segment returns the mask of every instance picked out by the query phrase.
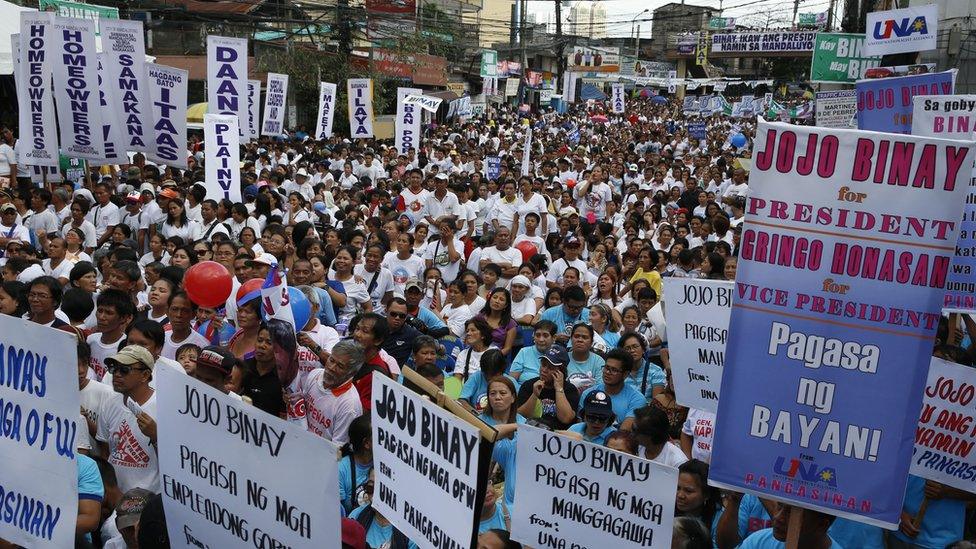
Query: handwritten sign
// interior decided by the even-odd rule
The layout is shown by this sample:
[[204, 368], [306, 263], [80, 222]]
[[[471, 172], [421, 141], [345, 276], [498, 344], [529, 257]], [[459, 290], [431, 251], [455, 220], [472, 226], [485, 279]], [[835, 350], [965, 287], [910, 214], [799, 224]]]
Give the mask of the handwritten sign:
[[171, 539], [180, 547], [335, 547], [339, 546], [340, 516], [338, 485], [337, 448], [330, 442], [173, 370], [161, 367], [157, 372], [159, 465], [168, 532]]
[[519, 426], [517, 445], [517, 475], [516, 498], [519, 512], [512, 515], [512, 538], [534, 547], [592, 548], [597, 547], [632, 548], [670, 548], [678, 473], [676, 469], [590, 443], [576, 440], [529, 426]]

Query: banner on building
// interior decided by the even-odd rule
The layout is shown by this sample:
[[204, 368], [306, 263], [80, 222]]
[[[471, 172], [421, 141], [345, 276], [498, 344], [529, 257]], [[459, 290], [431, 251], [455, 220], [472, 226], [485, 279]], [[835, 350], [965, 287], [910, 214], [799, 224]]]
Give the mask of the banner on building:
[[792, 53], [813, 51], [816, 32], [808, 31], [772, 31], [765, 32], [723, 33], [713, 34], [711, 38], [711, 53], [716, 54], [747, 53]]
[[497, 62], [497, 69], [496, 76], [499, 78], [507, 78], [514, 75], [521, 75], [522, 72], [521, 63], [516, 61], [503, 60]]
[[913, 98], [918, 95], [949, 95], [953, 93], [956, 69], [942, 72], [878, 79], [861, 80], [856, 83], [858, 129], [906, 134], [911, 133], [912, 125]]
[[8, 315], [0, 315], [0, 353], [3, 377], [0, 387], [3, 433], [0, 439], [0, 458], [3, 462], [2, 499], [4, 503], [4, 518], [0, 522], [0, 538], [21, 547], [74, 547], [78, 500], [79, 473], [76, 452], [79, 437], [87, 437], [87, 424], [82, 422], [77, 370], [64, 366], [77, 364], [77, 338], [72, 334]]
[[429, 112], [436, 113], [443, 100], [442, 98], [420, 95], [410, 95], [404, 98], [404, 103], [412, 105], [416, 105]]
[[721, 30], [734, 29], [736, 24], [736, 18], [730, 17], [712, 17], [709, 19], [708, 28], [711, 30]]
[[264, 113], [264, 118], [261, 133], [263, 135], [275, 137], [282, 135], [284, 131], [284, 120], [286, 107], [288, 87], [288, 74], [268, 73]]
[[409, 149], [417, 149], [420, 143], [421, 109], [417, 104], [405, 102], [408, 96], [416, 96], [422, 94], [423, 90], [415, 88], [408, 88], [402, 87], [397, 89], [397, 109], [395, 121], [395, 147], [399, 153], [406, 154]]
[[939, 323], [944, 293], [976, 151], [973, 143], [894, 134], [769, 123], [759, 120], [752, 160], [749, 202], [740, 246], [738, 271], [719, 403], [709, 483], [891, 529], [899, 524], [934, 333]]
[[423, 549], [439, 547], [475, 547], [486, 480], [478, 477], [481, 470], [481, 435], [476, 428], [386, 376], [372, 376], [372, 444], [374, 461], [377, 465], [372, 505], [398, 529]]
[[333, 133], [333, 125], [336, 100], [337, 87], [335, 83], [320, 82], [319, 99], [319, 104], [316, 128], [316, 139], [321, 140], [331, 137]]
[[511, 519], [512, 538], [532, 547], [610, 547], [628, 549], [670, 549], [678, 478], [678, 469], [613, 450], [603, 446], [573, 439], [534, 427], [520, 425], [516, 445], [516, 500], [522, 512], [513, 513]]
[[677, 401], [680, 405], [715, 413], [719, 398], [734, 287], [734, 282], [699, 279], [670, 277], [665, 280], [665, 305], [668, 315], [668, 344], [671, 360], [672, 376]]
[[133, 20], [111, 20], [103, 19], [100, 23], [102, 32], [101, 36], [103, 51], [108, 54], [107, 65], [107, 82], [115, 91], [114, 99], [118, 101], [117, 109], [119, 122], [126, 150], [150, 153], [153, 149], [150, 133], [151, 129], [151, 110], [145, 86], [145, 46], [142, 21]]
[[480, 74], [481, 78], [490, 77], [496, 77], [498, 72], [498, 54], [496, 50], [484, 49], [483, 48], [481, 57]]
[[881, 55], [927, 51], [937, 49], [938, 27], [938, 5], [935, 3], [891, 10], [867, 13], [867, 38], [865, 44], [865, 53], [869, 55]]
[[817, 126], [832, 128], [856, 128], [857, 100], [856, 92], [852, 90], [842, 90], [838, 91], [823, 91], [815, 93], [815, 118]]
[[373, 129], [372, 80], [367, 78], [347, 79], [348, 110], [351, 138], [373, 138]]
[[246, 134], [249, 139], [258, 139], [260, 132], [259, 124], [260, 122], [260, 81], [249, 79], [247, 82], [247, 105], [248, 117], [247, 115], [248, 128]]
[[208, 113], [215, 114], [232, 115], [238, 117], [238, 125], [242, 137], [249, 137], [249, 123], [247, 67], [247, 39], [209, 35], [207, 39], [207, 83]]
[[[965, 140], [976, 140], [976, 95], [944, 95], [940, 96], [915, 96], [912, 120], [912, 134], [921, 136]], [[953, 312], [976, 313], [976, 186], [970, 186], [962, 219], [960, 234], [956, 244], [956, 252], [948, 278], [943, 310]]]
[[109, 71], [106, 66], [109, 58], [107, 53], [98, 53], [97, 58], [98, 66], [97, 70], [99, 91], [99, 104], [101, 108], [102, 122], [102, 134], [104, 142], [105, 154], [101, 160], [92, 161], [92, 165], [107, 165], [123, 163], [128, 160], [123, 137], [123, 132], [119, 120], [118, 103], [116, 98], [118, 93], [111, 85], [108, 75]]
[[505, 93], [505, 97], [512, 97], [518, 95], [519, 83], [519, 78], [506, 78]]
[[621, 114], [625, 112], [625, 92], [623, 83], [613, 83], [611, 86], [611, 101], [612, 111], [615, 113]]
[[864, 53], [865, 34], [817, 33], [815, 46], [811, 62], [810, 81], [821, 83], [853, 83], [866, 77], [868, 70], [879, 66], [881, 62], [881, 56], [870, 56]]
[[52, 43], [54, 50], [53, 77], [55, 98], [58, 116], [61, 153], [67, 156], [91, 160], [104, 158], [104, 141], [98, 90], [97, 63], [93, 20], [55, 17], [53, 26], [54, 36]]
[[[231, 547], [249, 546], [268, 547], [336, 547], [340, 545], [340, 508], [338, 486], [337, 446], [295, 424], [266, 413], [191, 377], [167, 368], [159, 368], [156, 372], [158, 387], [158, 456], [163, 502], [170, 539], [179, 541], [178, 546]], [[295, 474], [302, 471], [315, 471], [312, 475]]]
[[695, 55], [696, 65], [699, 66], [707, 66], [707, 56], [709, 41], [708, 33], [704, 32], [700, 32], [698, 38]]
[[54, 102], [51, 89], [51, 72], [56, 61], [56, 39], [52, 15], [46, 12], [22, 11], [20, 17], [20, 34], [22, 38], [18, 63], [19, 80], [17, 88], [19, 109], [19, 125], [21, 137], [28, 146], [24, 148], [17, 160], [18, 164], [41, 166], [59, 166], [59, 147]]
[[615, 73], [620, 71], [620, 59], [619, 48], [613, 47], [587, 47], [577, 46], [568, 54], [566, 71], [596, 73], [594, 72], [609, 73]]
[[187, 100], [189, 77], [188, 71], [155, 64], [146, 64], [148, 90], [151, 104], [152, 122], [152, 140], [153, 150], [148, 156], [151, 161], [168, 166], [184, 169], [188, 169], [187, 152]]
[[802, 27], [811, 27], [822, 28], [827, 25], [828, 16], [828, 12], [820, 12], [816, 13], [800, 13], [798, 19], [798, 25]]
[[206, 113], [204, 117], [206, 185], [208, 198], [218, 201], [228, 199], [234, 202], [241, 202], [240, 149], [240, 139], [239, 118], [235, 115], [225, 115]]

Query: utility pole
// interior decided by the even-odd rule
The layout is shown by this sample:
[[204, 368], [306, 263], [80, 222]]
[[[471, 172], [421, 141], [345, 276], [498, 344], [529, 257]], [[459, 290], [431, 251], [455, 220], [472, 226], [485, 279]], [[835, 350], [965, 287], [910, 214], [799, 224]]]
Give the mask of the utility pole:
[[526, 89], [527, 85], [528, 70], [525, 33], [526, 29], [526, 20], [527, 0], [515, 0], [520, 7], [518, 21], [520, 50], [520, 56], [522, 71], [522, 77], [520, 81], [518, 100], [520, 105], [524, 103], [527, 93]]
[[349, 4], [349, 0], [338, 0], [336, 8], [337, 12], [336, 20], [339, 31], [339, 51], [348, 55], [351, 51], [351, 40], [348, 16]]
[[792, 26], [797, 24], [797, 17], [798, 13], [799, 3], [800, 0], [794, 0], [793, 14], [791, 22]]
[[827, 17], [827, 21], [826, 28], [829, 33], [833, 30], [834, 13], [835, 9], [836, 0], [830, 0]]
[[556, 64], [557, 68], [556, 85], [557, 93], [562, 93], [563, 82], [562, 82], [566, 64], [566, 60], [564, 54], [564, 48], [562, 30], [562, 25], [561, 6], [562, 0], [555, 0], [556, 32], [556, 40], [557, 44], [556, 53], [557, 57]]

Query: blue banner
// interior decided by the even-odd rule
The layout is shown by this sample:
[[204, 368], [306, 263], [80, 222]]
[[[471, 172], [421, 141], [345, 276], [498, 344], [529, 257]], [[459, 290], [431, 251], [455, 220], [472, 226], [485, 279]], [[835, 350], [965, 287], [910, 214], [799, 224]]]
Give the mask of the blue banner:
[[932, 347], [976, 151], [972, 143], [901, 135], [761, 122], [757, 131], [748, 198], [718, 410], [710, 478], [712, 484], [888, 528], [898, 527]]
[[910, 134], [912, 127], [913, 97], [920, 95], [948, 95], [953, 93], [955, 70], [945, 72], [866, 80], [861, 80], [856, 83], [858, 128], [864, 130]]
[[690, 122], [688, 125], [688, 133], [689, 137], [695, 138], [701, 140], [706, 138], [706, 124], [703, 120], [698, 122]]
[[500, 177], [501, 171], [501, 158], [498, 156], [489, 156], [485, 158], [486, 176], [489, 180], [496, 180]]

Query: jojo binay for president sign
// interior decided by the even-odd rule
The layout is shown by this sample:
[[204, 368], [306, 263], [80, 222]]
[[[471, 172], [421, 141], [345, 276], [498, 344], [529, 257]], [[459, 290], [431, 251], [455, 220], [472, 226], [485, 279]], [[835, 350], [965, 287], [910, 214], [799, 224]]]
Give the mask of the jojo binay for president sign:
[[710, 477], [710, 483], [889, 528], [897, 528], [933, 341], [974, 162], [974, 143], [875, 132], [795, 126], [760, 121], [757, 132], [728, 340]]

